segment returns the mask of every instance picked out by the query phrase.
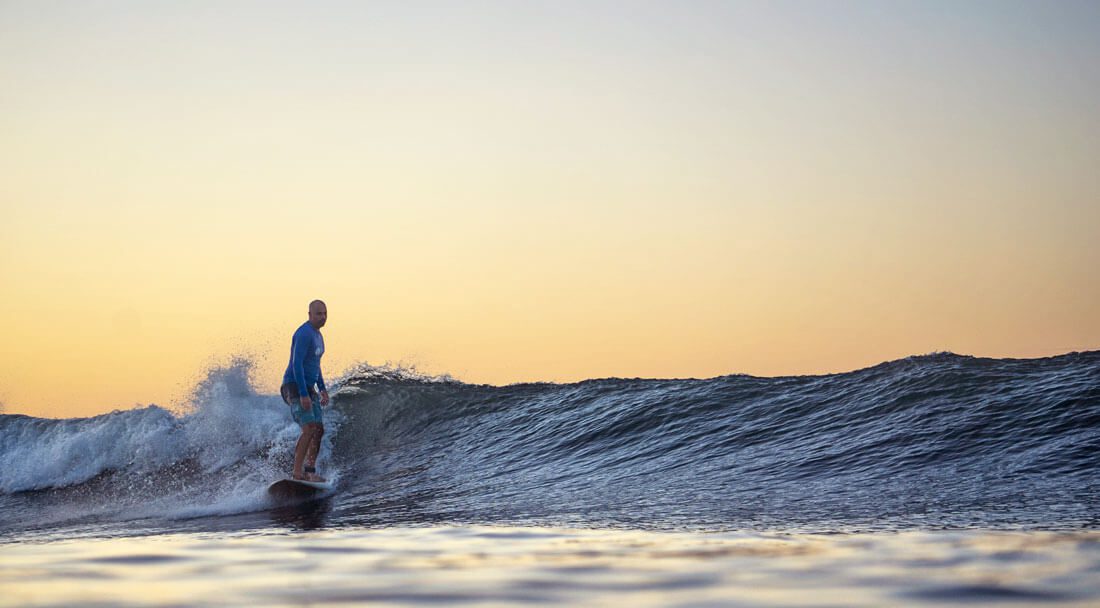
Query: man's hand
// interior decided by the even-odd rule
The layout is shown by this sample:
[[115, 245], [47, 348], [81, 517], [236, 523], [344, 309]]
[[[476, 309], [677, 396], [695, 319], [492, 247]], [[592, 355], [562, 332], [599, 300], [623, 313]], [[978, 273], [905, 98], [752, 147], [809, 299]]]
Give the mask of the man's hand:
[[320, 393], [320, 402], [321, 406], [327, 406], [329, 402], [329, 396], [327, 391], [323, 390]]
[[311, 412], [312, 408], [312, 399], [307, 395], [300, 397], [300, 403], [302, 408], [307, 412]]

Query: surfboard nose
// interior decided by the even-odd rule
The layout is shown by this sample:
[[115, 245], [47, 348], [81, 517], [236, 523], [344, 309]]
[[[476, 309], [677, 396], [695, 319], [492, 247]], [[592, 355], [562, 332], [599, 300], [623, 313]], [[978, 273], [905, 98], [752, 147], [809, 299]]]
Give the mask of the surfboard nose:
[[333, 490], [333, 486], [331, 482], [314, 482], [301, 480], [287, 479], [282, 479], [270, 485], [268, 489], [268, 494], [278, 499], [294, 499], [315, 497]]

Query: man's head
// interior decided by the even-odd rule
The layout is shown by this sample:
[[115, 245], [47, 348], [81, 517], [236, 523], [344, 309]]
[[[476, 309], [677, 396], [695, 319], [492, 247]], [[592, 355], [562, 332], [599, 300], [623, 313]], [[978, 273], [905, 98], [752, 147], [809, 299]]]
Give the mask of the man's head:
[[323, 327], [327, 320], [327, 308], [324, 302], [320, 300], [315, 300], [309, 303], [309, 322], [315, 329], [319, 329]]

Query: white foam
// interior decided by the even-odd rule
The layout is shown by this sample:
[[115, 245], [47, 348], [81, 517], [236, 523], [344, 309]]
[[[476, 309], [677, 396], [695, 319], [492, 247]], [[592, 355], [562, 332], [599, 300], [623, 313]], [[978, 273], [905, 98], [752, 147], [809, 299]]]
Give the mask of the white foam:
[[349, 388], [354, 389], [357, 384], [370, 384], [382, 382], [405, 382], [461, 384], [461, 382], [448, 374], [434, 375], [419, 371], [415, 365], [403, 363], [395, 363], [387, 361], [384, 365], [374, 365], [364, 362], [353, 364], [332, 384], [342, 389]]
[[7, 421], [0, 442], [0, 453], [5, 464], [0, 470], [0, 491], [7, 493], [71, 485], [85, 481], [105, 471], [121, 469], [147, 470], [167, 466], [179, 459], [184, 452], [184, 437], [179, 431], [178, 421], [170, 412], [155, 406], [140, 409], [121, 411], [86, 419], [53, 420], [21, 417]]
[[[276, 461], [286, 462], [300, 433], [285, 404], [278, 396], [256, 394], [248, 382], [250, 363], [237, 361], [228, 367], [211, 370], [195, 389], [190, 403], [177, 414], [155, 405], [88, 418], [57, 420], [17, 416], [7, 417], [0, 435], [0, 456], [5, 464], [0, 469], [0, 492], [9, 493], [77, 485], [108, 471], [120, 471], [128, 478], [145, 475], [185, 460], [197, 461], [203, 477], [216, 477], [231, 467], [234, 477], [226, 487], [231, 496], [249, 496], [278, 476]], [[335, 412], [328, 417], [323, 457], [327, 455], [341, 417]]]

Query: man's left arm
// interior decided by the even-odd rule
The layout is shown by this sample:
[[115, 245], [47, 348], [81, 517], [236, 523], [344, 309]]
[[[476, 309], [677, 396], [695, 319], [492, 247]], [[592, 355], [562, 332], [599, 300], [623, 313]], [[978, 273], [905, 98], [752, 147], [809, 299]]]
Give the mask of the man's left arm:
[[320, 392], [320, 402], [322, 406], [327, 406], [329, 402], [329, 395], [323, 378], [323, 374], [319, 371], [317, 382], [317, 386]]

